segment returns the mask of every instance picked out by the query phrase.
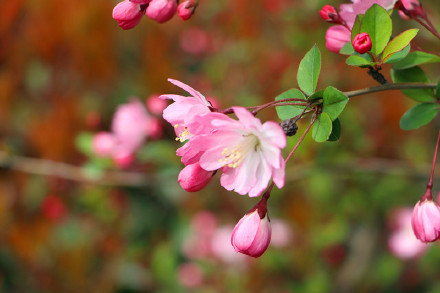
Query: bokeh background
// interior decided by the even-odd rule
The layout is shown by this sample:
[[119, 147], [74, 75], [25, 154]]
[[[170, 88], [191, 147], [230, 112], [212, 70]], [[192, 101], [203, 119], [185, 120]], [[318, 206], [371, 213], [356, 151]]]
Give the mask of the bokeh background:
[[[257, 201], [222, 189], [217, 178], [204, 190], [194, 193], [183, 192], [176, 180], [182, 165], [174, 153], [178, 143], [170, 126], [162, 121], [159, 134], [149, 138], [137, 153], [135, 162], [122, 167], [110, 159], [96, 157], [90, 149], [91, 136], [100, 131], [108, 131], [117, 106], [134, 96], [146, 103], [151, 95], [167, 93], [185, 94], [180, 89], [167, 82], [167, 78], [175, 78], [216, 99], [222, 107], [258, 105], [271, 100], [285, 90], [296, 87], [296, 72], [300, 59], [315, 43], [321, 48], [323, 64], [318, 89], [331, 85], [345, 91], [376, 85], [363, 69], [346, 66], [343, 57], [326, 51], [324, 36], [328, 25], [320, 19], [318, 11], [324, 4], [339, 5], [342, 1], [250, 0], [201, 1], [196, 14], [185, 23], [176, 16], [164, 25], [145, 18], [135, 29], [124, 32], [110, 16], [116, 1], [14, 0], [0, 2], [0, 292], [436, 292], [440, 292], [440, 247], [435, 243], [414, 252], [407, 220], [399, 220], [400, 208], [413, 206], [424, 192], [440, 121], [436, 120], [419, 130], [406, 132], [399, 129], [399, 118], [414, 103], [397, 91], [373, 94], [352, 99], [341, 116], [342, 136], [338, 142], [315, 143], [307, 137], [287, 166], [286, 187], [274, 191], [269, 202], [269, 213], [274, 229], [272, 244], [260, 259], [244, 258], [233, 251], [229, 238], [234, 225]], [[422, 29], [415, 40], [416, 44], [430, 51], [438, 50], [439, 42]], [[422, 1], [432, 20], [439, 28], [438, 1]], [[394, 33], [418, 26], [415, 22], [402, 21], [394, 12]], [[440, 68], [436, 64], [423, 66], [433, 82], [438, 82]], [[273, 108], [258, 115], [262, 120], [277, 119]], [[395, 249], [390, 237], [403, 229]], [[286, 155], [298, 139], [298, 135], [289, 139]], [[436, 176], [434, 191], [438, 192], [440, 182]], [[300, 122], [300, 134], [307, 127]], [[387, 64], [383, 73], [389, 78]]]

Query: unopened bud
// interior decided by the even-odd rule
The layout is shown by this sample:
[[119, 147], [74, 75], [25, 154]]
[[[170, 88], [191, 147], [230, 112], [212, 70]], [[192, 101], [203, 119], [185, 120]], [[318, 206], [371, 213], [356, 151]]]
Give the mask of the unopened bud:
[[293, 119], [287, 119], [281, 122], [281, 126], [286, 136], [294, 136], [296, 133], [298, 129], [298, 127], [295, 120]]
[[183, 189], [189, 192], [195, 192], [200, 190], [207, 186], [210, 182], [213, 176], [214, 172], [212, 171], [207, 171], [200, 167], [200, 163], [193, 163], [195, 164], [188, 165], [181, 171], [178, 177], [178, 181]]
[[192, 15], [193, 15], [198, 4], [197, 1], [192, 0], [188, 0], [183, 2], [178, 5], [177, 12], [179, 16], [182, 20], [186, 20], [190, 19]]
[[118, 24], [122, 29], [126, 30], [130, 29], [134, 27], [139, 23], [143, 16], [143, 12], [140, 5], [128, 0], [126, 0], [119, 3], [115, 6], [113, 10], [112, 17], [117, 20]]
[[355, 51], [361, 54], [363, 54], [371, 50], [372, 46], [371, 38], [370, 37], [368, 33], [361, 33], [357, 35], [356, 35], [352, 42], [353, 47]]
[[438, 204], [433, 201], [429, 189], [425, 194], [415, 206], [413, 210], [411, 221], [413, 231], [417, 239], [423, 242], [432, 242], [437, 240], [440, 236], [440, 208]]
[[342, 24], [345, 22], [344, 21], [339, 14], [336, 9], [336, 8], [330, 5], [324, 5], [322, 9], [319, 12], [321, 18], [330, 23], [338, 24]]
[[176, 12], [177, 8], [177, 2], [174, 0], [152, 0], [149, 4], [147, 8], [145, 13], [149, 18], [161, 23], [165, 22], [169, 20], [173, 17]]

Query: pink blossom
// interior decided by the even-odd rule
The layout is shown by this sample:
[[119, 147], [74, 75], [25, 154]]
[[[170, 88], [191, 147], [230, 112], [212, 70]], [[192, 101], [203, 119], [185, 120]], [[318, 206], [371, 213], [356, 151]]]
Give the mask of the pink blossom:
[[133, 163], [135, 159], [133, 154], [129, 153], [124, 153], [120, 152], [122, 153], [117, 153], [113, 154], [113, 160], [116, 165], [120, 168], [126, 168], [133, 164]]
[[336, 26], [332, 26], [327, 30], [325, 38], [326, 40], [326, 46], [329, 51], [339, 54], [339, 53], [342, 48], [346, 43], [351, 41], [351, 32], [345, 27], [341, 25], [334, 25]]
[[162, 137], [163, 133], [163, 129], [162, 120], [155, 117], [151, 117], [153, 118], [150, 118], [146, 132], [147, 137], [151, 138], [152, 139], [158, 139]]
[[197, 27], [191, 27], [181, 33], [179, 41], [181, 49], [186, 52], [192, 54], [201, 54], [208, 51], [210, 43], [210, 39], [207, 32]]
[[181, 171], [178, 177], [178, 181], [183, 189], [189, 192], [195, 192], [200, 190], [207, 186], [210, 182], [213, 176], [213, 171], [207, 171], [201, 168], [199, 163], [193, 163], [195, 164], [188, 165]]
[[115, 148], [117, 141], [115, 135], [109, 132], [100, 132], [95, 135], [94, 136], [92, 142], [92, 149], [95, 154], [99, 156], [110, 156], [113, 152]]
[[221, 260], [226, 263], [234, 266], [234, 268], [239, 268], [244, 269], [248, 261], [248, 257], [242, 254], [238, 254], [230, 243], [231, 239], [231, 230], [233, 230], [233, 227], [229, 225], [218, 227], [212, 237], [211, 243], [212, 251], [215, 256]]
[[181, 265], [178, 268], [177, 276], [180, 284], [187, 288], [195, 288], [201, 285], [203, 281], [203, 273], [200, 267], [195, 263], [185, 263]]
[[400, 5], [398, 5], [399, 10], [399, 14], [403, 19], [408, 20], [412, 18], [420, 17], [425, 18], [426, 16], [421, 4], [418, 0], [400, 0]]
[[198, 3], [194, 0], [188, 0], [181, 2], [178, 6], [177, 11], [179, 16], [183, 21], [190, 19], [192, 15], [193, 15]]
[[266, 251], [271, 239], [271, 228], [267, 213], [264, 213], [264, 217], [260, 217], [259, 210], [255, 208], [255, 210], [245, 215], [237, 224], [232, 232], [231, 243], [236, 251], [253, 257], [259, 257]]
[[129, 0], [132, 2], [136, 4], [147, 4], [152, 0]]
[[130, 0], [126, 0], [119, 3], [114, 7], [112, 17], [117, 20], [120, 27], [125, 30], [130, 29], [136, 26], [140, 21], [143, 16], [143, 12], [140, 5]]
[[176, 12], [177, 8], [177, 1], [175, 0], [152, 0], [149, 4], [147, 8], [145, 13], [149, 18], [161, 23], [165, 22], [169, 20], [173, 17]]
[[356, 35], [352, 42], [353, 47], [355, 51], [361, 54], [363, 54], [371, 50], [372, 46], [371, 38], [370, 37], [368, 33], [361, 33], [357, 35]]
[[162, 114], [163, 110], [168, 106], [166, 101], [160, 98], [158, 94], [153, 94], [148, 97], [146, 101], [146, 105], [149, 111], [153, 114], [158, 114], [156, 115]]
[[412, 210], [411, 208], [401, 208], [396, 210], [391, 213], [391, 226], [393, 226], [393, 230], [388, 239], [388, 246], [392, 254], [399, 258], [404, 259], [408, 259], [413, 258], [419, 256], [424, 252], [425, 252], [428, 246], [416, 239], [412, 230], [411, 224]]
[[284, 221], [280, 219], [272, 219], [271, 222], [272, 233], [271, 236], [271, 245], [275, 247], [280, 247], [278, 248], [287, 247], [292, 241], [293, 235], [291, 229], [288, 224]]
[[424, 196], [415, 206], [413, 210], [411, 222], [414, 234], [415, 234], [416, 238], [423, 242], [432, 242], [437, 240], [440, 236], [440, 208], [438, 204], [432, 200], [432, 198]]
[[336, 10], [333, 6], [329, 5], [324, 5], [322, 9], [321, 9], [319, 13], [320, 13], [321, 18], [325, 20], [326, 21], [331, 21], [333, 15], [337, 15], [337, 11]]
[[[241, 107], [233, 107], [234, 112], [239, 120], [235, 120], [221, 113], [209, 113], [198, 117], [197, 121], [189, 125], [189, 131], [195, 134], [186, 145], [184, 156], [192, 156], [191, 159], [198, 158], [202, 168], [208, 171], [213, 171], [221, 168], [223, 172], [220, 184], [228, 190], [233, 190], [240, 194], [248, 194], [252, 197], [258, 196], [267, 186], [271, 178], [280, 189], [284, 184], [285, 164], [280, 150], [286, 146], [286, 137], [281, 127], [277, 123], [270, 121], [263, 124], [247, 110]], [[206, 131], [211, 128], [211, 132]]]

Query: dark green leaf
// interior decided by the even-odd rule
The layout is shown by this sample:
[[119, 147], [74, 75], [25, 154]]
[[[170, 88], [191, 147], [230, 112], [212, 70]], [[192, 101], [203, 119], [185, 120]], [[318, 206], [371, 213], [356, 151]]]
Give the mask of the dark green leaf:
[[[413, 67], [401, 70], [395, 70], [393, 67], [390, 71], [393, 82], [398, 83], [412, 82], [429, 83], [430, 81], [422, 69], [416, 66], [417, 67]], [[409, 97], [419, 102], [430, 102], [435, 99], [434, 95], [434, 91], [431, 89], [413, 89], [409, 90], [402, 90], [403, 93]]]
[[386, 46], [383, 52], [383, 62], [386, 62], [393, 54], [402, 50], [409, 45], [409, 44], [413, 38], [417, 35], [418, 29], [410, 29], [401, 33], [397, 36], [392, 39]]
[[317, 142], [322, 142], [327, 141], [332, 131], [332, 121], [330, 117], [327, 113], [323, 112], [319, 116], [312, 129], [312, 138]]
[[297, 81], [300, 88], [303, 91], [309, 96], [315, 92], [321, 68], [321, 54], [318, 47], [314, 45], [311, 50], [309, 50], [301, 61], [298, 70], [297, 77]]
[[310, 96], [308, 98], [309, 101], [318, 100], [318, 99], [322, 99], [324, 92], [324, 90], [321, 90], [317, 91]]
[[[276, 109], [278, 117], [282, 120], [289, 119], [300, 114], [303, 111], [304, 107], [302, 106], [295, 106], [289, 105], [287, 106], [277, 106]], [[293, 98], [298, 99], [303, 99], [305, 103], [306, 102], [306, 98], [305, 97], [301, 91], [297, 89], [289, 89], [276, 97], [275, 100], [280, 100]]]
[[361, 32], [365, 32], [369, 34], [372, 42], [372, 46], [371, 53], [378, 55], [383, 51], [385, 47], [388, 43], [390, 39], [392, 31], [392, 22], [390, 17], [387, 11], [382, 7], [374, 3], [366, 12], [364, 17], [362, 21]]
[[336, 119], [340, 114], [343, 110], [348, 101], [348, 98], [340, 91], [333, 87], [330, 86], [325, 89], [323, 97], [323, 106], [322, 111], [328, 114], [332, 121]]
[[424, 52], [419, 51], [416, 51], [409, 53], [407, 57], [399, 62], [393, 65], [393, 68], [398, 70], [405, 69], [416, 66], [421, 64], [432, 63], [440, 62], [440, 57], [436, 55]]
[[335, 141], [339, 140], [341, 133], [341, 126], [339, 118], [337, 118], [337, 119], [333, 121], [332, 126], [332, 131], [329, 137], [328, 141]]
[[400, 121], [400, 127], [404, 130], [411, 130], [416, 129], [428, 123], [435, 118], [439, 111], [439, 105], [435, 103], [423, 103], [417, 105], [406, 112], [402, 117]]

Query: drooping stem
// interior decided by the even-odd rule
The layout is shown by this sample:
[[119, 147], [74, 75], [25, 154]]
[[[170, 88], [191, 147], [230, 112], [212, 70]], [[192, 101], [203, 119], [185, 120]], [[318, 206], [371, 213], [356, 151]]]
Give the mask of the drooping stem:
[[440, 34], [438, 32], [429, 20], [429, 19], [426, 18], [428, 24], [424, 23], [420, 18], [416, 17], [415, 20], [429, 31], [436, 37], [439, 39], [440, 39]]
[[440, 139], [440, 129], [439, 132], [435, 149], [432, 166], [431, 173], [431, 175], [428, 183], [427, 186], [428, 189], [432, 189], [433, 183], [433, 178], [435, 167], [438, 151]]
[[304, 139], [307, 134], [312, 126], [315, 122], [317, 118], [316, 111], [312, 118], [311, 122], [306, 129], [302, 135], [299, 140], [293, 148], [291, 152], [290, 152], [288, 156], [285, 160], [285, 163], [289, 162], [288, 161], [299, 146]]

